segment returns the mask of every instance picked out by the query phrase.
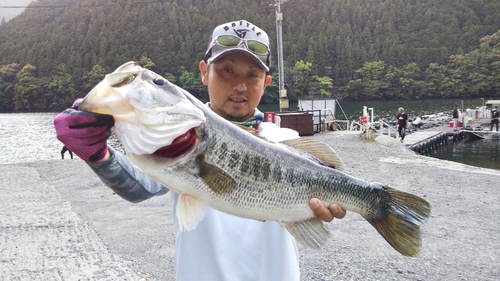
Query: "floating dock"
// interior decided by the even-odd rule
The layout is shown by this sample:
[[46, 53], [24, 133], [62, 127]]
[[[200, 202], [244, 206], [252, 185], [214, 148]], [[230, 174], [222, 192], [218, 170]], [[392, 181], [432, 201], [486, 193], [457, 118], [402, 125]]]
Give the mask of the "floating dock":
[[461, 131], [423, 131], [418, 131], [411, 134], [406, 135], [404, 142], [405, 146], [414, 151], [420, 154], [424, 154], [440, 146], [445, 145], [450, 141], [454, 142], [463, 139], [466, 135]]

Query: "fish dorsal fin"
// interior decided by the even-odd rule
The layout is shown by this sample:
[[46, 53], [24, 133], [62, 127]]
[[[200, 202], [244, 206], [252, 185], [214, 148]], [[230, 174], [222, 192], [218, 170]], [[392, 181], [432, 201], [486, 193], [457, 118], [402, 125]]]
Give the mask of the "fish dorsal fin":
[[180, 231], [189, 231], [195, 228], [198, 224], [203, 218], [205, 214], [206, 210], [206, 205], [202, 202], [196, 198], [188, 194], [181, 193], [179, 195], [176, 207], [176, 213], [179, 227]]
[[328, 145], [322, 142], [311, 139], [305, 138], [295, 138], [297, 139], [285, 140], [280, 143], [299, 149], [308, 153], [317, 158], [324, 165], [335, 169], [340, 171], [344, 171], [344, 166], [343, 162], [335, 151]]
[[264, 139], [264, 138], [260, 136], [258, 132], [252, 127], [240, 125], [236, 125], [236, 126], [245, 131], [253, 135], [254, 136], [258, 137], [262, 139]]
[[292, 236], [301, 244], [306, 247], [314, 249], [319, 249], [321, 246], [326, 244], [331, 237], [331, 233], [325, 227], [322, 221], [316, 217], [303, 221], [286, 223], [279, 223], [289, 231]]

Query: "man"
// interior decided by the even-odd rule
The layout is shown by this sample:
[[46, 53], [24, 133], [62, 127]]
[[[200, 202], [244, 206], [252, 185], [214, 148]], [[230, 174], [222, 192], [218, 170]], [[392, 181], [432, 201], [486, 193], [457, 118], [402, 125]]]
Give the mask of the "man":
[[404, 141], [405, 135], [405, 131], [408, 127], [408, 119], [407, 115], [402, 107], [401, 106], [398, 110], [397, 119], [397, 124], [398, 128], [397, 128], [399, 135], [401, 143], [405, 142]]
[[459, 120], [459, 106], [460, 105], [456, 104], [455, 109], [453, 111], [453, 117], [454, 127], [453, 125], [454, 131], [457, 131], [457, 128]]
[[500, 113], [498, 110], [498, 106], [494, 106], [496, 107], [493, 110], [492, 108], [490, 127], [490, 131], [493, 131], [493, 127], [494, 125], [496, 126], [496, 130], [498, 133], [498, 129]]
[[73, 154], [71, 150], [70, 150], [65, 146], [64, 145], [61, 151], [61, 155], [62, 159], [64, 159], [64, 155], [66, 151], [68, 151], [70, 155], [71, 159], [73, 159]]
[[[176, 220], [176, 245], [175, 256], [176, 280], [300, 280], [298, 251], [294, 240], [290, 234], [276, 222], [272, 221], [263, 222], [237, 217], [208, 208], [206, 215], [196, 228], [187, 232], [180, 232]], [[224, 24], [215, 28], [211, 36], [204, 60], [199, 63], [202, 81], [208, 88], [211, 109], [222, 117], [241, 125], [252, 126], [257, 129], [264, 138], [280, 135], [275, 132], [282, 129], [270, 123], [262, 123], [263, 115], [257, 108], [265, 89], [271, 83], [272, 77], [268, 75], [270, 62], [269, 36], [258, 27], [244, 20]], [[58, 138], [89, 164], [99, 177], [120, 196], [132, 202], [139, 202], [153, 196], [165, 194], [168, 190], [131, 165], [127, 158], [107, 146], [106, 141], [113, 123], [108, 117], [69, 109], [57, 116], [54, 121]], [[310, 202], [311, 207], [318, 217], [325, 221], [331, 221], [334, 217], [342, 218], [346, 212], [338, 205], [332, 205], [327, 208], [318, 200], [313, 198]], [[171, 148], [179, 150], [185, 147], [180, 142]], [[173, 191], [174, 213], [178, 194]]]

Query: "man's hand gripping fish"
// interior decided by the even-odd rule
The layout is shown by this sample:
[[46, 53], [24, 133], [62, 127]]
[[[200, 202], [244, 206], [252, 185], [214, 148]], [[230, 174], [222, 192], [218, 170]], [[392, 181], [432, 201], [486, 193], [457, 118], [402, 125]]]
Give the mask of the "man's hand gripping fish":
[[[220, 117], [204, 104], [189, 93], [158, 75], [137, 65], [129, 61], [104, 78], [84, 99], [78, 109], [95, 113], [112, 115], [115, 120], [114, 133], [123, 145], [131, 161], [151, 177], [170, 189], [180, 193], [177, 209], [177, 219], [182, 230], [194, 229], [204, 215], [206, 204], [217, 210], [238, 216], [258, 220], [275, 220], [283, 226], [304, 246], [318, 248], [327, 242], [331, 235], [309, 206], [309, 198], [319, 198], [326, 206], [336, 203], [346, 210], [358, 213], [377, 229], [387, 242], [403, 255], [413, 257], [418, 255], [421, 247], [420, 226], [429, 218], [431, 207], [427, 201], [419, 197], [399, 191], [379, 183], [367, 182], [341, 172], [342, 164], [335, 153], [328, 145], [308, 139], [298, 139], [276, 143], [266, 141]], [[173, 145], [188, 147], [179, 155], [164, 152]]]

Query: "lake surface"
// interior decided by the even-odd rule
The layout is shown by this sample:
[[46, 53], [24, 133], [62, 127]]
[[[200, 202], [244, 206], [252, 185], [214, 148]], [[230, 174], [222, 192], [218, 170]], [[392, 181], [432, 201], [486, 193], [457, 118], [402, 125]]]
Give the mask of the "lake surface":
[[[337, 104], [336, 111], [336, 119], [342, 119], [357, 120], [362, 114], [363, 106], [374, 109], [374, 120], [395, 121], [397, 109], [403, 107], [410, 120], [420, 116], [441, 113], [451, 116], [455, 104], [459, 104], [461, 108], [468, 109], [474, 109], [483, 105], [482, 99], [449, 99], [447, 100], [412, 100], [390, 101], [375, 101], [353, 102], [341, 101]], [[455, 143], [449, 142], [447, 146], [442, 146], [426, 155], [435, 158], [453, 161], [475, 166], [500, 170], [500, 163], [498, 160], [498, 152], [500, 149], [500, 142], [497, 140], [482, 140], [470, 141], [465, 140]], [[279, 104], [268, 104], [259, 106], [260, 111], [279, 111]], [[297, 103], [291, 103], [289, 111], [297, 110]]]
[[500, 142], [497, 138], [496, 140], [465, 140], [453, 143], [454, 142], [449, 142], [447, 146], [440, 147], [436, 150], [432, 151], [429, 156], [441, 159], [453, 161], [475, 166], [500, 170]]
[[[425, 115], [440, 113], [451, 115], [456, 103], [457, 104], [466, 109], [474, 109], [482, 105], [482, 99], [468, 99], [462, 100], [458, 99], [438, 100], [428, 100], [412, 100], [390, 101], [366, 101], [364, 102], [340, 101], [337, 105], [335, 114], [337, 119], [346, 119], [343, 114], [350, 120], [358, 120], [358, 117], [362, 115], [363, 106], [367, 106], [369, 108], [373, 108], [374, 116], [374, 120], [394, 121], [399, 107], [403, 107], [411, 120], [412, 119]], [[263, 112], [268, 111], [279, 111], [279, 104], [265, 104], [258, 107]], [[297, 111], [297, 103], [290, 103], [290, 111]]]
[[[2, 152], [0, 156], [0, 164], [24, 162], [32, 162], [42, 160], [52, 160], [61, 159], [61, 150], [63, 145], [56, 138], [52, 120], [58, 113], [27, 113], [9, 114], [0, 114], [0, 148]], [[393, 113], [401, 106], [405, 108], [410, 118], [418, 116], [440, 112], [450, 114], [455, 103], [461, 104], [462, 101], [446, 100], [425, 100], [416, 102], [406, 101], [396, 102], [392, 101], [382, 102], [341, 102], [340, 105], [350, 120], [356, 120], [361, 113], [363, 106], [373, 107], [376, 116], [375, 120], [381, 119], [392, 120]], [[472, 142], [462, 141], [455, 143], [449, 142], [449, 145], [431, 152], [429, 156], [441, 159], [449, 160], [476, 166], [500, 170], [500, 162], [498, 158], [500, 153], [500, 142], [493, 140], [481, 140]], [[463, 106], [467, 108], [474, 108], [481, 105], [481, 100], [466, 100]], [[258, 106], [261, 111], [279, 111], [278, 104]], [[298, 105], [292, 104], [291, 110], [296, 109]], [[67, 152], [64, 159], [70, 159]], [[338, 106], [336, 112], [341, 112]], [[346, 118], [336, 117], [340, 119]]]

